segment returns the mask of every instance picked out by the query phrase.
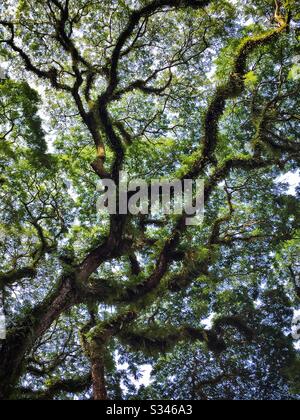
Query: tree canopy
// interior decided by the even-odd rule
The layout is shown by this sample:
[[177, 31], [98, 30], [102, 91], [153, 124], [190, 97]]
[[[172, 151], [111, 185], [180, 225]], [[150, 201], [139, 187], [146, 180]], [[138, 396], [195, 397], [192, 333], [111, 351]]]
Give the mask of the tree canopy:
[[[232, 399], [294, 400], [300, 397], [300, 357], [292, 325], [300, 300], [300, 188], [293, 191], [281, 179], [299, 171], [300, 157], [299, 125], [300, 49], [300, 4], [295, 0], [2, 0], [0, 7], [0, 64], [4, 75], [0, 82], [0, 304], [5, 312], [7, 335], [0, 343], [0, 399], [20, 400], [85, 399], [185, 399], [189, 400]], [[120, 171], [126, 171], [132, 179], [204, 179], [205, 217], [201, 226], [186, 226], [187, 215], [105, 215], [96, 211], [98, 181], [108, 178], [120, 186]], [[141, 378], [144, 365], [152, 372], [149, 384]]]

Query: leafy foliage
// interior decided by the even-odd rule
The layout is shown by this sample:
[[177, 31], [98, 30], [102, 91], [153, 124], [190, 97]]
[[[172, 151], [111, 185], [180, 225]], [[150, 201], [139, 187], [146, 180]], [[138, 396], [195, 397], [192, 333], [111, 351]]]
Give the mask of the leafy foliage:
[[[299, 83], [298, 70], [300, 9], [297, 1], [142, 0], [136, 1], [45, 0], [3, 1], [0, 6], [0, 57], [8, 75], [0, 83], [0, 289], [7, 321], [7, 339], [0, 342], [0, 399], [7, 399], [203, 399], [299, 399], [299, 351], [291, 332], [292, 320], [299, 307], [300, 290], [299, 275], [299, 189], [292, 195], [280, 178], [299, 172], [300, 158], [299, 127]], [[120, 170], [128, 172], [131, 179], [205, 179], [206, 212], [204, 223], [197, 227], [186, 227], [186, 217], [110, 216], [96, 213], [97, 185], [101, 179], [109, 177], [118, 184]], [[151, 383], [137, 386], [144, 365], [152, 370]]]

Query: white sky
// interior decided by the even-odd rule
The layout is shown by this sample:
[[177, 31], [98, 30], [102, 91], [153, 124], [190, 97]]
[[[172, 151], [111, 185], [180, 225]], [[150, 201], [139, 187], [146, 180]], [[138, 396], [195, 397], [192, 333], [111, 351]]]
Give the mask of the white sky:
[[300, 172], [298, 171], [294, 172], [290, 172], [280, 177], [279, 177], [277, 181], [281, 183], [285, 183], [289, 184], [289, 187], [288, 194], [296, 195], [296, 189], [300, 184]]

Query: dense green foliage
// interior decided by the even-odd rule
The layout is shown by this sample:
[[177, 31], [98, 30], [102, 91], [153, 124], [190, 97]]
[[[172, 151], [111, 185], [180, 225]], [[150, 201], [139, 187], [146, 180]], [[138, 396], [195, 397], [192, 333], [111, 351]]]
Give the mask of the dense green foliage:
[[[300, 48], [300, 6], [297, 1], [264, 0], [3, 0], [0, 5], [0, 64], [7, 74], [0, 82], [0, 294], [6, 316], [7, 338], [0, 342], [0, 399], [300, 399], [300, 357], [292, 331], [293, 318], [300, 305], [300, 191], [291, 192], [281, 177], [299, 172], [300, 156], [299, 126]], [[132, 179], [205, 179], [205, 221], [200, 227], [186, 227], [186, 216], [110, 216], [96, 213], [98, 180], [109, 177], [118, 183], [120, 170], [127, 171]], [[136, 386], [144, 366], [152, 370], [151, 383]]]

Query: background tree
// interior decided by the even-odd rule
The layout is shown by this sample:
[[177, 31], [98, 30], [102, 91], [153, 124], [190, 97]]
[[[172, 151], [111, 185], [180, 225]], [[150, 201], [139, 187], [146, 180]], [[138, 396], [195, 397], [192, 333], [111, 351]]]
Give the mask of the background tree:
[[[280, 176], [299, 169], [299, 10], [297, 2], [264, 1], [172, 0], [134, 1], [61, 0], [5, 1], [0, 6], [0, 53], [8, 76], [0, 83], [1, 247], [0, 289], [3, 295], [8, 325], [7, 339], [0, 344], [0, 399], [108, 398], [269, 399], [297, 399], [298, 361], [290, 326], [300, 296], [297, 272], [299, 261], [299, 194], [289, 195], [286, 186], [278, 181]], [[206, 216], [202, 227], [186, 227], [186, 217], [104, 216], [95, 212], [97, 181], [109, 177], [118, 184], [120, 170], [126, 170], [132, 179], [141, 177], [148, 181], [154, 178], [205, 179]], [[146, 363], [153, 367], [153, 384], [136, 390], [130, 376], [140, 377], [140, 365]]]

